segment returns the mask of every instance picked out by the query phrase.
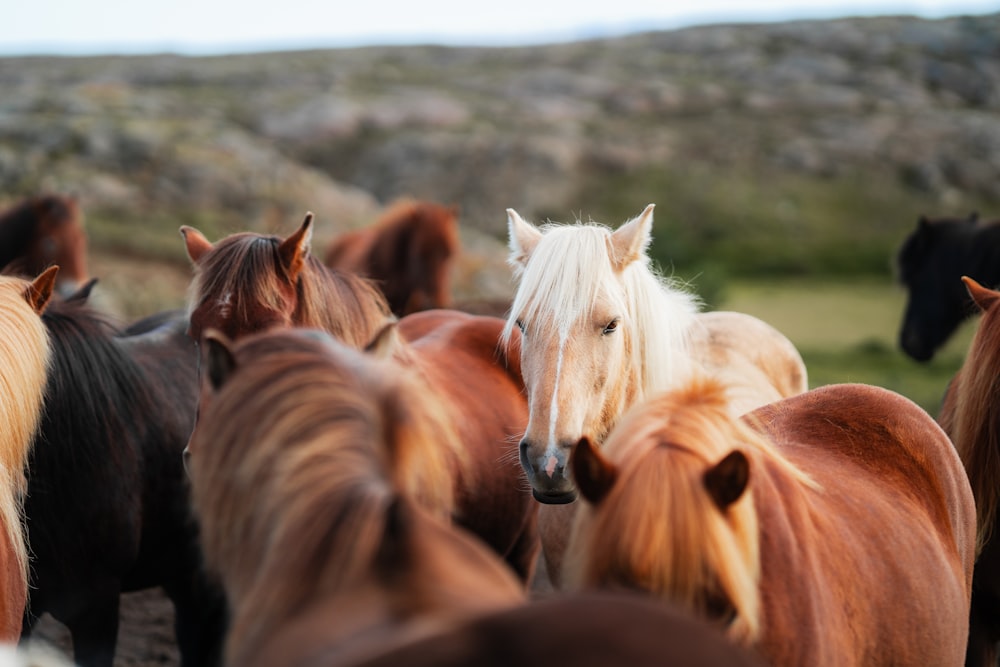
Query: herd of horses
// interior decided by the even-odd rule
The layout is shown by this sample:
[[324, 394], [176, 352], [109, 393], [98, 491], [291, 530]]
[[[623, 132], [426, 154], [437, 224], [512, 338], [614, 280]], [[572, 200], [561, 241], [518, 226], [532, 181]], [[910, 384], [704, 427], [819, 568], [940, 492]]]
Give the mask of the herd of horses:
[[[334, 240], [323, 260], [312, 254], [313, 214], [285, 237], [244, 231], [213, 241], [191, 226], [179, 229], [193, 269], [187, 307], [123, 325], [88, 302], [86, 239], [75, 200], [53, 196], [25, 201], [0, 219], [0, 378], [0, 594], [0, 641], [28, 642], [38, 618], [47, 613], [70, 629], [74, 662], [87, 667], [113, 665], [122, 593], [160, 586], [173, 603], [177, 644], [183, 665], [609, 665], [996, 665], [1000, 630], [1000, 546], [993, 540], [1000, 499], [1000, 294], [978, 270], [991, 262], [953, 259], [958, 244], [980, 256], [985, 242], [958, 240], [946, 257], [945, 235], [965, 239], [979, 221], [921, 221], [899, 252], [900, 277], [911, 293], [900, 344], [914, 358], [926, 360], [971, 307], [984, 314], [963, 366], [947, 389], [938, 420], [900, 394], [871, 385], [841, 384], [809, 389], [806, 366], [793, 344], [778, 330], [747, 313], [702, 311], [697, 296], [651, 267], [653, 205], [614, 230], [598, 222], [536, 225], [507, 209], [509, 260], [516, 285], [504, 317], [463, 312], [450, 299], [450, 278], [459, 249], [457, 208], [412, 199], [387, 208], [383, 220]], [[938, 307], [929, 293], [953, 300]]]

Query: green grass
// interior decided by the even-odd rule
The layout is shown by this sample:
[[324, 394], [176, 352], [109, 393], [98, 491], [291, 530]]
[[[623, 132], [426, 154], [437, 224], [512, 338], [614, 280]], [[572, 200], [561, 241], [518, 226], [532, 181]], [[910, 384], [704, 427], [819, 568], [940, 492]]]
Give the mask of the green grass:
[[886, 387], [907, 396], [936, 416], [941, 398], [949, 380], [961, 365], [976, 325], [975, 319], [964, 325], [930, 363], [922, 364], [912, 360], [899, 349], [896, 339], [905, 301], [905, 291], [889, 282], [872, 280], [792, 280], [740, 281], [727, 285], [721, 308], [749, 313], [761, 318], [785, 333], [798, 348], [806, 363], [811, 387], [842, 382], [859, 382]]

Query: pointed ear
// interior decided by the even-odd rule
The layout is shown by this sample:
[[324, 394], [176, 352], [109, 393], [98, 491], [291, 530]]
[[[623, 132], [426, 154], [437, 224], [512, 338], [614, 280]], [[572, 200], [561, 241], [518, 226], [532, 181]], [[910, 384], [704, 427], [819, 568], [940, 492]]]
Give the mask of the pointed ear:
[[930, 223], [928, 219], [925, 215], [919, 215], [917, 222], [917, 229], [922, 230], [928, 227]]
[[613, 265], [616, 271], [620, 271], [643, 256], [652, 238], [651, 234], [652, 230], [654, 204], [649, 204], [639, 216], [627, 222], [612, 233], [608, 242]]
[[747, 487], [749, 479], [749, 462], [745, 454], [739, 450], [733, 450], [717, 464], [706, 472], [703, 479], [706, 489], [719, 509], [724, 511], [742, 496]]
[[232, 342], [222, 333], [211, 328], [203, 335], [201, 347], [203, 372], [213, 391], [219, 391], [228, 380], [237, 367], [235, 357], [232, 351]]
[[365, 352], [372, 354], [375, 358], [382, 359], [388, 359], [393, 357], [396, 352], [400, 351], [403, 347], [404, 343], [398, 330], [398, 322], [393, 321], [384, 326], [365, 347]]
[[974, 211], [969, 214], [968, 219], [967, 219], [969, 223], [974, 224], [978, 222], [979, 216], [978, 211]]
[[618, 471], [615, 466], [601, 455], [598, 449], [586, 435], [576, 445], [571, 456], [570, 462], [574, 481], [581, 495], [592, 504], [598, 504], [604, 499], [613, 486], [618, 476]]
[[192, 262], [197, 262], [205, 254], [212, 249], [212, 245], [202, 233], [195, 228], [184, 225], [180, 227], [179, 231], [185, 243], [188, 256]]
[[99, 280], [96, 278], [92, 278], [70, 295], [64, 298], [66, 302], [73, 302], [86, 303], [89, 298], [93, 288]]
[[542, 233], [538, 228], [524, 220], [514, 209], [508, 207], [506, 211], [508, 216], [509, 250], [508, 264], [522, 270], [526, 266], [528, 259], [542, 237]]
[[979, 309], [984, 312], [990, 308], [1000, 297], [1000, 292], [994, 290], [983, 286], [973, 279], [967, 276], [962, 276], [962, 280], [971, 298]]
[[289, 279], [294, 282], [300, 273], [309, 254], [312, 235], [312, 229], [313, 213], [308, 212], [302, 224], [298, 230], [279, 244], [279, 257]]
[[58, 265], [52, 265], [36, 277], [29, 285], [26, 289], [24, 295], [27, 302], [37, 314], [41, 315], [51, 299], [54, 289], [56, 277], [59, 269]]

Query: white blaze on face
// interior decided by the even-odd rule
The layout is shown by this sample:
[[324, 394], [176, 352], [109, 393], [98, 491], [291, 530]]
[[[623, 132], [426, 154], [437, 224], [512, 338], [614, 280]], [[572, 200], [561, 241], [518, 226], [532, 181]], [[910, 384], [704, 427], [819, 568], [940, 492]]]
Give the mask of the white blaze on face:
[[550, 478], [557, 463], [555, 454], [558, 449], [558, 444], [556, 438], [556, 430], [559, 419], [559, 387], [563, 369], [564, 354], [569, 336], [567, 330], [560, 330], [555, 374], [550, 405], [550, 421], [548, 442], [544, 457], [546, 462], [545, 469]]
[[224, 319], [231, 317], [233, 295], [231, 292], [225, 294], [219, 299], [217, 303], [219, 310], [220, 317]]

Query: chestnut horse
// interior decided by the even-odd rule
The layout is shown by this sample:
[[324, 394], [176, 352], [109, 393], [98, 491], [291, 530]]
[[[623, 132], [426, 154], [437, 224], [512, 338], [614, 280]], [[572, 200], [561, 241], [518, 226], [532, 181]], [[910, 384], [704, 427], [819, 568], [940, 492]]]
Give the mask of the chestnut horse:
[[10, 276], [0, 276], [0, 376], [0, 422], [3, 426], [0, 436], [0, 642], [16, 642], [20, 636], [28, 589], [28, 551], [25, 543], [23, 501], [27, 486], [26, 471], [31, 446], [41, 418], [50, 353], [48, 335], [39, 315], [45, 308], [51, 296], [58, 267], [50, 267], [32, 281]]
[[[537, 550], [536, 513], [516, 460], [515, 442], [526, 423], [526, 405], [518, 360], [496, 346], [504, 324], [502, 319], [467, 315], [456, 311], [436, 310], [413, 314], [400, 321], [398, 333], [412, 345], [404, 363], [419, 368], [428, 385], [428, 390], [450, 405], [449, 412], [459, 429], [471, 466], [467, 475], [456, 475], [458, 501], [456, 519], [492, 545], [527, 580], [531, 575]], [[364, 348], [394, 319], [386, 310], [384, 297], [366, 279], [327, 268], [309, 254], [311, 214], [298, 232], [283, 240], [250, 233], [235, 234], [213, 245], [189, 226], [181, 229], [196, 273], [189, 295], [191, 314], [190, 333], [196, 340], [206, 328], [215, 328], [231, 339], [274, 327], [295, 326], [322, 329], [353, 348]]]
[[585, 503], [576, 517], [564, 574], [573, 586], [637, 588], [674, 602], [725, 627], [730, 638], [756, 648], [770, 664], [794, 666], [958, 665], [965, 654], [976, 535], [974, 501], [962, 463], [947, 436], [922, 408], [894, 392], [865, 384], [828, 385], [760, 408], [740, 419], [731, 414], [724, 384], [696, 378], [688, 384], [657, 395], [636, 406], [616, 427], [600, 450], [584, 437], [575, 450], [572, 469]]
[[450, 284], [452, 265], [460, 249], [457, 218], [458, 210], [456, 206], [446, 206], [430, 201], [404, 199], [394, 203], [369, 227], [343, 233], [331, 241], [327, 248], [324, 262], [329, 267], [371, 278], [382, 289], [393, 313], [400, 317], [422, 310], [450, 307]]
[[87, 258], [87, 238], [83, 225], [83, 214], [76, 198], [49, 194], [27, 197], [0, 213], [0, 269], [10, 266], [10, 271], [32, 276], [37, 275], [52, 265], [59, 265], [59, 270], [56, 288], [58, 293], [64, 296], [71, 294], [88, 279]]
[[896, 268], [899, 280], [907, 291], [907, 300], [899, 335], [899, 346], [909, 357], [922, 362], [929, 361], [940, 347], [949, 339], [962, 322], [977, 314], [978, 310], [961, 282], [962, 276], [968, 276], [989, 287], [1000, 285], [1000, 219], [983, 221], [974, 213], [965, 218], [919, 218], [916, 227], [901, 245], [896, 257]]
[[187, 226], [179, 228], [195, 270], [189, 296], [191, 338], [197, 342], [206, 328], [214, 328], [231, 338], [277, 326], [302, 326], [323, 329], [350, 345], [360, 348], [369, 343], [392, 317], [383, 295], [368, 280], [352, 274], [329, 269], [310, 254], [313, 215], [309, 212], [298, 231], [283, 239], [275, 236], [244, 232], [233, 234], [212, 245], [199, 231]]
[[[651, 240], [653, 205], [649, 205], [642, 214], [613, 232], [601, 224], [548, 225], [540, 229], [523, 220], [513, 209], [508, 210], [510, 258], [518, 285], [502, 339], [509, 342], [516, 328], [522, 332], [521, 359], [529, 405], [529, 421], [519, 446], [520, 459], [537, 500], [549, 504], [571, 503], [577, 497], [567, 461], [574, 445], [583, 435], [600, 444], [625, 409], [652, 393], [673, 386], [695, 370], [711, 371], [728, 385], [733, 415], [807, 390], [807, 373], [801, 357], [789, 340], [771, 326], [750, 315], [728, 312], [698, 313], [697, 297], [652, 271], [646, 250]], [[556, 586], [572, 508], [543, 510], [540, 517], [544, 556], [549, 577]]]
[[996, 611], [1000, 606], [1000, 540], [996, 539], [998, 515], [997, 508], [1000, 503], [1000, 386], [996, 383], [1000, 373], [1000, 292], [983, 286], [971, 278], [962, 277], [970, 297], [983, 316], [971, 343], [963, 365], [949, 386], [938, 420], [952, 440], [967, 470], [977, 507], [977, 544], [979, 553], [973, 581], [967, 666], [996, 665], [1000, 652], [1000, 619]]
[[48, 613], [69, 628], [76, 664], [111, 667], [114, 658], [119, 620], [119, 593], [161, 586], [174, 605], [177, 640], [184, 665], [204, 664], [217, 657], [224, 631], [224, 598], [202, 570], [197, 531], [190, 512], [188, 487], [180, 456], [194, 423], [198, 386], [196, 348], [186, 334], [187, 318], [175, 318], [140, 335], [120, 335], [107, 317], [91, 309], [82, 298], [73, 297], [52, 301], [41, 315], [51, 341], [52, 357], [45, 396], [45, 408], [31, 455], [25, 509], [31, 556], [31, 589], [23, 630], [26, 637], [41, 614]]
[[214, 331], [203, 337], [203, 380], [198, 419], [188, 447], [188, 467], [207, 560], [220, 575], [234, 616], [226, 644], [226, 665], [332, 663], [385, 650], [397, 643], [454, 625], [467, 616], [519, 604], [524, 600], [523, 588], [493, 552], [449, 521], [453, 503], [450, 460], [464, 455], [441, 405], [409, 371], [342, 344], [322, 331], [286, 329], [252, 335], [232, 344]]

